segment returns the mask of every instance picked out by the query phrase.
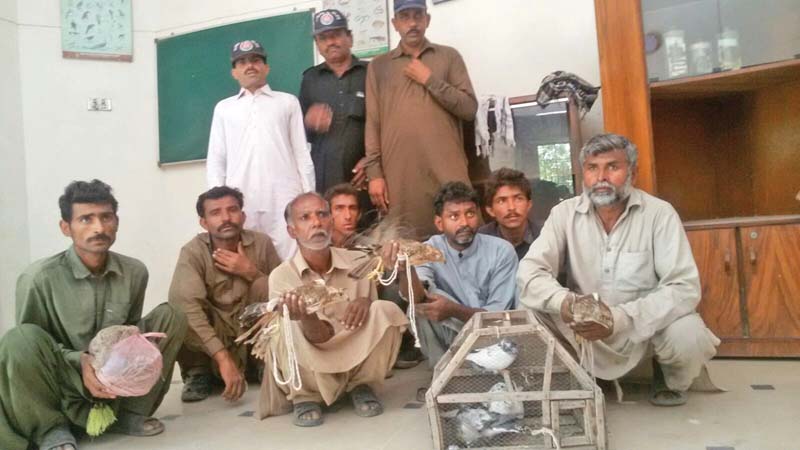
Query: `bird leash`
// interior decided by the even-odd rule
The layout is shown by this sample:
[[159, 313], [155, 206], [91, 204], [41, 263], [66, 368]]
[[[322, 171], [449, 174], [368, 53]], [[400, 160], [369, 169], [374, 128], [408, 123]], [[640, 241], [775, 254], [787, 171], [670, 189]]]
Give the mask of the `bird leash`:
[[379, 271], [375, 278], [382, 286], [388, 286], [394, 283], [398, 276], [399, 270], [399, 266], [401, 262], [405, 264], [405, 269], [407, 281], [408, 300], [409, 304], [407, 311], [407, 315], [410, 326], [410, 331], [414, 337], [416, 349], [421, 347], [416, 324], [415, 303], [413, 286], [411, 274], [411, 266], [410, 259], [407, 254], [402, 253], [397, 256], [392, 272], [385, 279]]
[[293, 335], [291, 321], [289, 315], [288, 306], [284, 303], [281, 318], [284, 342], [287, 352], [288, 377], [283, 381], [278, 371], [278, 366], [275, 352], [272, 352], [272, 371], [273, 377], [279, 385], [288, 385], [297, 392], [302, 388], [302, 380], [300, 376], [299, 364], [297, 360], [296, 351], [293, 340]]

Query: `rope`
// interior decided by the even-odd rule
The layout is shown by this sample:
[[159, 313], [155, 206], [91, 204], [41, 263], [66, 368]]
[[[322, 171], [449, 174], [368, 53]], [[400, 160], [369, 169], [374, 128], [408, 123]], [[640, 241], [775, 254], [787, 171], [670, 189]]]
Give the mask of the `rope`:
[[532, 437], [540, 435], [545, 435], [549, 436], [552, 440], [557, 450], [561, 449], [559, 442], [559, 440], [555, 434], [553, 430], [543, 427], [536, 430], [529, 430]]
[[300, 376], [299, 364], [297, 360], [295, 347], [294, 346], [292, 328], [288, 310], [288, 306], [283, 304], [283, 313], [281, 317], [284, 341], [287, 351], [287, 361], [289, 374], [286, 380], [282, 380], [278, 372], [277, 360], [274, 352], [272, 352], [272, 365], [273, 377], [279, 385], [290, 385], [291, 388], [298, 391], [302, 388], [302, 380]]
[[407, 288], [409, 305], [407, 309], [407, 315], [410, 326], [410, 330], [415, 340], [415, 348], [421, 348], [416, 323], [415, 304], [412, 278], [411, 275], [411, 264], [407, 254], [403, 253], [398, 255], [392, 272], [387, 278], [383, 278], [379, 271], [376, 275], [376, 279], [382, 286], [389, 286], [396, 280], [399, 273], [399, 265], [401, 261], [405, 263], [405, 269], [407, 281]]

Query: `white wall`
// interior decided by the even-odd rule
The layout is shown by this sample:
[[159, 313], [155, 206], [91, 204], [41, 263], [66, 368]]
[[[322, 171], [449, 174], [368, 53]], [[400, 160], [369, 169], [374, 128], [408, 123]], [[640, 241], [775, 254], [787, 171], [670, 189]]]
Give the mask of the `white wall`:
[[14, 319], [14, 288], [17, 275], [25, 266], [29, 259], [29, 248], [26, 187], [25, 178], [25, 156], [23, 142], [22, 100], [19, 89], [20, 85], [17, 15], [16, 0], [2, 0], [0, 4], [0, 60], [3, 68], [0, 72], [0, 140], [0, 211], [2, 211], [2, 225], [0, 225], [0, 247], [5, 255], [0, 259], [0, 335], [13, 325]]
[[[114, 250], [140, 258], [151, 269], [146, 310], [165, 299], [179, 247], [198, 230], [193, 206], [197, 195], [204, 189], [204, 165], [200, 163], [158, 168], [156, 81], [154, 38], [252, 18], [277, 14], [320, 4], [318, 0], [302, 2], [287, 0], [171, 0], [167, 2], [134, 2], [134, 63], [62, 59], [61, 54], [57, 3], [50, 0], [18, 0], [21, 93], [22, 97], [30, 234], [30, 255], [19, 255], [20, 266], [63, 249], [70, 243], [58, 233], [57, 198], [70, 180], [98, 177], [112, 185], [120, 202], [121, 227]], [[589, 0], [563, 0], [556, 3], [525, 0], [455, 0], [430, 8], [433, 19], [429, 35], [432, 40], [457, 47], [463, 54], [478, 92], [510, 95], [535, 94], [542, 77], [557, 69], [573, 71], [593, 83], [600, 83], [593, 6]], [[90, 97], [111, 97], [114, 110], [108, 113], [86, 112], [86, 99]], [[602, 128], [598, 103], [586, 120], [585, 129], [587, 134]], [[0, 222], [4, 234], [8, 225]]]

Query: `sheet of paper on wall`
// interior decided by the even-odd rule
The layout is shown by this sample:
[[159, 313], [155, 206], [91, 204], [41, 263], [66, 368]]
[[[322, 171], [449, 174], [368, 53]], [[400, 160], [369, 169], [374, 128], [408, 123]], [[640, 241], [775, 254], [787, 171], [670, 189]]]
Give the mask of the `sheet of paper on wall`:
[[124, 61], [132, 61], [133, 42], [132, 37], [132, 9], [131, 0], [61, 0], [62, 55], [66, 58], [97, 59]]
[[369, 58], [387, 52], [389, 48], [389, 17], [387, 0], [323, 0], [323, 9], [338, 9], [347, 17], [348, 23], [353, 35], [353, 54], [360, 58]]

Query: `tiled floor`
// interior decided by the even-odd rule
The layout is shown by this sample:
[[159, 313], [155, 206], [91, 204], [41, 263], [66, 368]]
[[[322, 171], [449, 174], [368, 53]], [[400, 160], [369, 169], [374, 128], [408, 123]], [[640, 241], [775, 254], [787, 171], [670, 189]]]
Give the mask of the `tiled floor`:
[[[257, 386], [253, 385], [242, 400], [234, 404], [226, 404], [218, 395], [200, 403], [184, 404], [179, 401], [181, 383], [175, 384], [156, 415], [165, 421], [167, 432], [155, 437], [142, 438], [108, 435], [91, 442], [82, 442], [81, 449], [101, 450], [160, 449], [282, 450], [287, 449], [316, 450], [426, 450], [432, 448], [426, 409], [414, 401], [417, 387], [426, 384], [431, 374], [423, 367], [397, 372], [379, 393], [385, 404], [385, 414], [372, 418], [359, 418], [348, 404], [336, 413], [327, 414], [325, 424], [318, 428], [302, 429], [292, 425], [290, 415], [258, 421], [252, 414], [257, 408]], [[645, 389], [626, 385], [626, 402], [632, 399], [635, 403], [618, 404], [608, 396], [607, 417], [611, 450], [800, 450], [800, 361], [714, 360], [710, 367], [712, 377], [718, 385], [730, 390], [724, 394], [691, 393], [688, 405], [674, 408], [655, 408], [646, 403]]]

